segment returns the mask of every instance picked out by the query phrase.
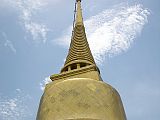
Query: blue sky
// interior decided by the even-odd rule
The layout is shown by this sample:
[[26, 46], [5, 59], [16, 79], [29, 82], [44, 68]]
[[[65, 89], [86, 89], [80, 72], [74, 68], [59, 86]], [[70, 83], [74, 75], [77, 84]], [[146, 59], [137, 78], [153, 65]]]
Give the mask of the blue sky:
[[[160, 32], [160, 12], [160, 4], [159, 0], [91, 0], [84, 0], [82, 3], [84, 20], [88, 39], [92, 52], [101, 71], [101, 75], [104, 81], [110, 84], [118, 90], [122, 99], [128, 120], [159, 120], [160, 116], [160, 61]], [[74, 0], [67, 1], [63, 0], [14, 0], [0, 0], [0, 120], [34, 120], [37, 112], [39, 101], [43, 91], [44, 84], [48, 81], [48, 77], [54, 73], [58, 73], [63, 65], [68, 50], [72, 26], [74, 6]]]

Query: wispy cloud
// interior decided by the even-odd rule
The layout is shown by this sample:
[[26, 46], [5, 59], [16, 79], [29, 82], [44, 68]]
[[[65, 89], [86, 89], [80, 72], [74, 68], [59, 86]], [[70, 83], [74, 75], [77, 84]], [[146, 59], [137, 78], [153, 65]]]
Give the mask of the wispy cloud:
[[[86, 32], [90, 46], [91, 49], [97, 63], [101, 64], [105, 59], [106, 56], [114, 56], [118, 54], [122, 53], [128, 50], [135, 39], [141, 32], [144, 26], [148, 21], [147, 19], [149, 14], [150, 14], [149, 10], [145, 8], [140, 4], [132, 5], [134, 6], [129, 6], [125, 4], [117, 5], [115, 6], [111, 9], [107, 9], [103, 11], [97, 15], [93, 16], [86, 20], [85, 21]], [[66, 34], [64, 34], [55, 40], [58, 44], [68, 47], [70, 42], [72, 27], [70, 26], [64, 33]]]
[[12, 0], [7, 0], [10, 4], [11, 5], [18, 10], [20, 14], [19, 19], [20, 17], [20, 21], [22, 25], [26, 31], [28, 33], [32, 36], [34, 41], [40, 43], [38, 42], [42, 42], [45, 43], [47, 39], [47, 33], [49, 30], [46, 25], [37, 21], [32, 17], [36, 15], [39, 10], [43, 10], [41, 9], [48, 4], [47, 3], [45, 0], [18, 0], [10, 1]]
[[40, 84], [40, 89], [43, 91], [45, 88], [46, 84], [50, 83], [51, 82], [53, 81], [49, 78], [51, 77], [46, 77]]
[[3, 37], [5, 42], [4, 41], [4, 46], [10, 48], [10, 50], [14, 53], [16, 53], [16, 50], [14, 46], [10, 40], [9, 41], [5, 32], [1, 32], [1, 33]]
[[19, 89], [17, 89], [12, 98], [4, 96], [0, 94], [0, 119], [3, 120], [21, 120], [26, 118], [30, 118], [28, 117], [33, 115], [32, 114], [30, 111], [28, 106], [27, 105], [28, 103], [27, 102], [32, 98], [28, 95], [24, 95], [24, 93]]

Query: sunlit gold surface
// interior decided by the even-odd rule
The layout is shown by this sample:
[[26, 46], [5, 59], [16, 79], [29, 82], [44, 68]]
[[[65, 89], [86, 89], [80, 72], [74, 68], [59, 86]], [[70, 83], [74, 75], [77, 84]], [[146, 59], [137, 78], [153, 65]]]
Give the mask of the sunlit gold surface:
[[55, 74], [50, 77], [53, 82], [47, 84], [43, 95], [41, 99], [37, 116], [37, 120], [126, 120], [126, 118], [122, 103], [120, 97], [118, 93], [114, 88], [107, 84], [102, 81], [99, 70], [95, 63], [88, 44], [84, 26], [83, 21], [81, 7], [81, 0], [77, 0], [77, 8], [76, 21], [73, 34], [71, 41], [69, 52], [65, 62], [64, 66], [59, 74]]
[[85, 63], [89, 65], [91, 64], [95, 64], [95, 62], [89, 47], [89, 45], [87, 41], [86, 33], [85, 32], [85, 28], [83, 22], [81, 6], [81, 2], [79, 0], [77, 4], [77, 9], [76, 20], [74, 29], [72, 39], [71, 37], [71, 42], [70, 47], [67, 58], [66, 59], [65, 64], [61, 71], [64, 72], [68, 66], [72, 66], [73, 64], [80, 63]]
[[72, 78], [74, 79], [66, 80], [61, 82], [55, 83], [51, 83], [47, 86], [43, 96], [40, 108], [41, 111], [38, 114], [38, 120], [55, 120], [80, 119], [84, 120], [87, 119], [108, 120], [126, 120], [125, 115], [121, 101], [119, 95], [116, 90], [109, 85], [103, 82], [99, 81], [94, 81], [96, 80], [82, 78], [76, 79]]

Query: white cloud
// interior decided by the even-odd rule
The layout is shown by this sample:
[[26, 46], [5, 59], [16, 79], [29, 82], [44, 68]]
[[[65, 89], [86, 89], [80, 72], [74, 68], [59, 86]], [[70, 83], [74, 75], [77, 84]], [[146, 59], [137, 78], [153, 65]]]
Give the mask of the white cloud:
[[4, 44], [4, 46], [10, 48], [10, 50], [14, 53], [16, 53], [16, 50], [13, 44], [10, 40], [9, 41], [5, 32], [2, 32], [2, 35], [5, 41]]
[[[101, 64], [105, 59], [105, 56], [114, 56], [118, 54], [122, 53], [128, 50], [135, 39], [141, 32], [144, 26], [148, 21], [147, 20], [148, 16], [150, 13], [148, 9], [144, 8], [141, 4], [138, 4], [131, 6], [126, 5], [122, 4], [124, 5], [119, 5], [115, 6], [111, 9], [107, 9], [103, 11], [97, 15], [93, 16], [86, 20], [85, 19], [85, 24], [87, 36], [90, 46], [91, 49], [97, 63]], [[64, 34], [58, 38], [56, 40], [57, 43], [64, 46], [69, 47], [70, 40], [71, 36], [72, 27], [69, 27], [65, 32], [65, 34]]]
[[43, 42], [44, 43], [45, 43], [47, 39], [46, 37], [48, 30], [48, 29], [45, 25], [41, 24], [42, 25], [32, 22], [31, 23], [27, 24], [29, 23], [25, 23], [25, 27], [28, 33], [29, 32], [30, 32], [33, 38], [33, 40], [41, 40], [42, 38]]
[[40, 89], [43, 91], [45, 88], [46, 84], [50, 83], [51, 82], [53, 81], [49, 78], [51, 77], [46, 77], [40, 84]]
[[32, 17], [35, 16], [37, 12], [43, 8], [43, 7], [47, 5], [47, 4], [46, 0], [17, 0], [11, 1], [13, 0], [7, 0], [10, 5], [18, 10], [20, 14], [19, 19], [20, 17], [20, 21], [22, 25], [26, 31], [28, 33], [32, 36], [34, 41], [40, 43], [38, 42], [42, 42], [45, 43], [47, 39], [47, 33], [49, 30], [45, 24], [38, 22]]
[[24, 95], [23, 92], [19, 89], [17, 89], [16, 92], [13, 97], [7, 97], [0, 94], [0, 119], [3, 120], [21, 120], [26, 118], [30, 118], [28, 117], [33, 115], [32, 114], [29, 109], [29, 106], [27, 106], [28, 103], [31, 98], [29, 95]]

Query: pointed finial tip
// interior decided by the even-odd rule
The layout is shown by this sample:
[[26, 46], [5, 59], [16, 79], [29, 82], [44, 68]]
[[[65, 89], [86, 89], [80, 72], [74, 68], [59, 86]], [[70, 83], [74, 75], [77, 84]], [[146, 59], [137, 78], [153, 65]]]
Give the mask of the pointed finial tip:
[[76, 0], [77, 2], [80, 1], [81, 3], [81, 0]]

